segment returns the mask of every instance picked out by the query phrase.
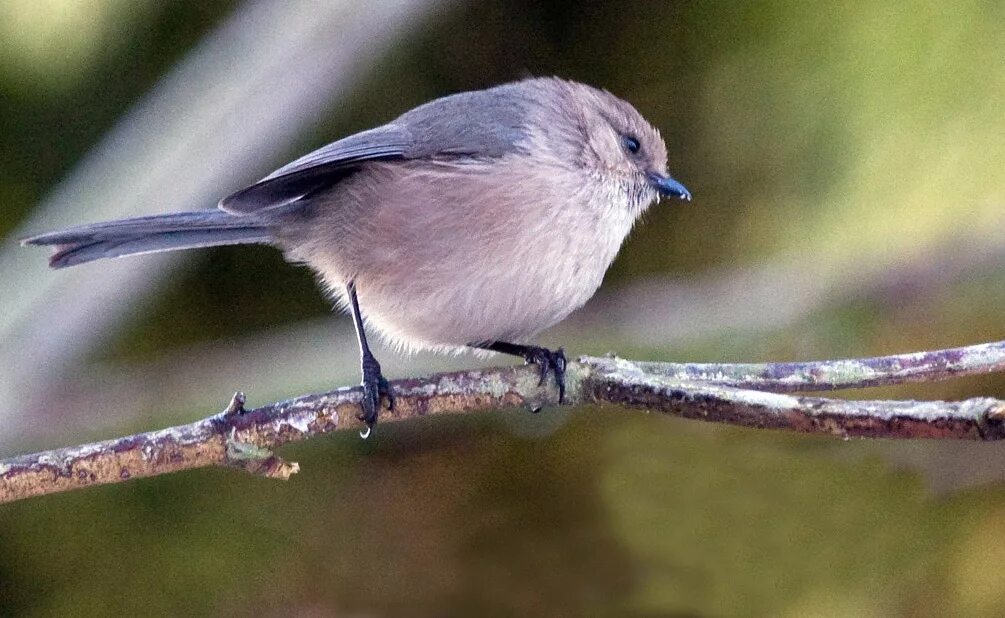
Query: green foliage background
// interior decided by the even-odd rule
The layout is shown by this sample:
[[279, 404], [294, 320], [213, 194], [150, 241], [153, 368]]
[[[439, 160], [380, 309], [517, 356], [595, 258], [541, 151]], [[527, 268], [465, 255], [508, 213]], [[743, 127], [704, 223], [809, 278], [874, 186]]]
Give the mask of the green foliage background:
[[[0, 506], [0, 615], [329, 613], [425, 615], [511, 614], [726, 615], [1001, 615], [1005, 610], [1005, 504], [998, 447], [960, 447], [953, 455], [984, 471], [981, 485], [934, 494], [927, 485], [940, 466], [928, 464], [929, 476], [894, 463], [882, 445], [707, 426], [648, 415], [587, 408], [528, 436], [512, 426], [550, 421], [492, 413], [387, 426], [368, 443], [346, 434], [283, 450], [306, 471], [284, 484], [213, 469]], [[827, 4], [766, 0], [752, 3], [480, 2], [465, 4], [392, 52], [345, 105], [331, 111], [293, 152], [275, 154], [277, 162], [349, 132], [379, 123], [430, 97], [534, 74], [556, 74], [603, 86], [635, 103], [668, 139], [672, 170], [696, 195], [694, 204], [655, 209], [627, 244], [606, 282], [612, 287], [648, 275], [691, 277], [779, 258], [804, 260], [815, 274], [894, 268], [962, 234], [1000, 244], [1005, 202], [1005, 2], [916, 0]], [[9, 232], [130, 105], [233, 9], [230, 2], [131, 3], [103, 0], [47, 6], [65, 17], [73, 36], [49, 37], [49, 47], [12, 34], [41, 9], [12, 0], [0, 12], [12, 35], [0, 50], [0, 92], [4, 124], [0, 139], [0, 235]], [[994, 266], [944, 286], [915, 288], [886, 298], [842, 298], [781, 332], [721, 334], [679, 349], [619, 347], [625, 357], [760, 360], [857, 356], [1004, 339], [1005, 268]], [[119, 360], [146, 359], [190, 342], [246, 333], [330, 312], [306, 273], [265, 249], [207, 251], [102, 357]], [[1003, 380], [990, 378], [867, 393], [907, 397], [1005, 396]], [[164, 408], [121, 432], [159, 427], [196, 418]], [[922, 460], [937, 446], [911, 445]], [[285, 293], [261, 295], [266, 279]], [[331, 386], [319, 374], [315, 389]]]

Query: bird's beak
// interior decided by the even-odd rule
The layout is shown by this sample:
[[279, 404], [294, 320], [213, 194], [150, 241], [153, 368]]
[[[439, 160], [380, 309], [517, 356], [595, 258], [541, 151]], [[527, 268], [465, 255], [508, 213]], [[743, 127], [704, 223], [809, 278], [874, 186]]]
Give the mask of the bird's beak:
[[691, 194], [681, 183], [671, 177], [657, 173], [651, 172], [648, 176], [650, 181], [660, 194], [666, 196], [674, 196], [687, 201], [691, 201]]

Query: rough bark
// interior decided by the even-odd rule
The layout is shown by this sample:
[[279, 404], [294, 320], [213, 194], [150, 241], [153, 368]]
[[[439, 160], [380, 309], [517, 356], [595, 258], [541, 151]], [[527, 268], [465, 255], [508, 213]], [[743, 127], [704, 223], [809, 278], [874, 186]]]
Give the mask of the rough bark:
[[[685, 418], [754, 427], [862, 437], [998, 440], [1005, 437], [1005, 400], [977, 398], [960, 401], [859, 401], [793, 396], [786, 392], [830, 390], [936, 380], [1005, 370], [1005, 341], [968, 347], [875, 358], [800, 363], [706, 364], [639, 362], [616, 358], [583, 357], [567, 366], [565, 405], [599, 404], [661, 412]], [[272, 450], [285, 444], [342, 429], [363, 427], [357, 419], [361, 394], [360, 387], [348, 387], [321, 394], [309, 395], [248, 410], [240, 393], [217, 415], [185, 425], [99, 442], [14, 457], [0, 461], [0, 502], [200, 467], [225, 465], [283, 480], [299, 470], [298, 464], [281, 460]], [[492, 409], [535, 409], [559, 404], [552, 379], [541, 385], [535, 367], [507, 367], [441, 374], [392, 382], [397, 397], [394, 411], [382, 410], [381, 423], [440, 414]]]

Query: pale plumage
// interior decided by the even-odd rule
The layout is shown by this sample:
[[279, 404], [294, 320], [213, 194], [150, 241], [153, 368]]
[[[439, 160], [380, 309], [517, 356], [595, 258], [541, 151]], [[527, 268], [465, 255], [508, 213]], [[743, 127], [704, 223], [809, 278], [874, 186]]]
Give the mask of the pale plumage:
[[562, 389], [563, 354], [523, 344], [586, 302], [593, 295], [636, 219], [661, 193], [691, 199], [686, 189], [666, 174], [666, 148], [659, 134], [631, 105], [605, 91], [561, 79], [542, 78], [444, 97], [413, 109], [388, 124], [339, 140], [284, 166], [266, 178], [221, 200], [221, 211], [177, 214], [90, 225], [27, 239], [25, 243], [54, 245], [53, 267], [68, 266], [104, 257], [225, 244], [269, 243], [282, 249], [290, 259], [311, 265], [336, 300], [353, 311], [363, 355], [364, 419], [373, 425], [381, 392], [391, 395], [366, 342], [363, 320], [399, 348], [456, 351], [471, 346], [518, 355], [553, 370]]
[[[629, 105], [602, 91], [560, 80], [533, 80], [475, 94], [495, 100], [508, 100], [509, 123], [515, 126], [502, 142], [478, 150], [495, 156], [440, 157], [434, 161], [370, 162], [357, 174], [314, 198], [315, 205], [285, 243], [292, 257], [312, 265], [344, 304], [346, 282], [356, 280], [361, 309], [368, 323], [399, 349], [458, 350], [475, 343], [498, 341], [524, 342], [568, 315], [593, 295], [638, 215], [658, 196], [656, 190], [626, 157], [607, 116], [615, 116], [634, 135], [645, 136], [657, 171], [665, 171], [665, 149], [655, 130]], [[468, 148], [479, 136], [467, 134]], [[407, 124], [407, 116], [390, 124]]]

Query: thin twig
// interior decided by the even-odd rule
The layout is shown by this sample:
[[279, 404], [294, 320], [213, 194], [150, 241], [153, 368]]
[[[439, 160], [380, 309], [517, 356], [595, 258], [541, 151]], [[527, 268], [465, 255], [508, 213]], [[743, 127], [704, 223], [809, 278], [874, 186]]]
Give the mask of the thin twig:
[[[615, 358], [584, 357], [567, 366], [566, 405], [605, 404], [656, 411], [686, 418], [754, 427], [864, 437], [999, 440], [1005, 438], [1005, 401], [980, 397], [959, 402], [853, 401], [794, 396], [771, 391], [826, 390], [934, 380], [1005, 370], [1005, 341], [962, 348], [876, 358], [805, 363], [729, 364], [689, 364], [638, 362]], [[359, 387], [349, 387], [322, 394], [305, 396], [245, 411], [243, 394], [238, 393], [222, 413], [194, 423], [117, 439], [15, 457], [0, 461], [0, 503], [78, 488], [214, 465], [229, 465], [269, 477], [286, 479], [299, 469], [296, 463], [285, 462], [271, 452], [279, 446], [341, 429], [362, 427], [356, 416], [361, 395]], [[395, 381], [396, 409], [382, 412], [381, 423], [438, 414], [557, 405], [557, 392], [552, 381], [540, 386], [535, 367], [510, 367], [440, 374], [426, 378]]]
[[627, 364], [648, 375], [660, 376], [671, 380], [718, 384], [776, 392], [804, 392], [859, 388], [921, 382], [927, 382], [1005, 371], [1005, 341], [962, 347], [869, 358], [787, 363], [753, 363], [749, 364], [641, 362], [612, 359], [605, 364], [618, 363]]

